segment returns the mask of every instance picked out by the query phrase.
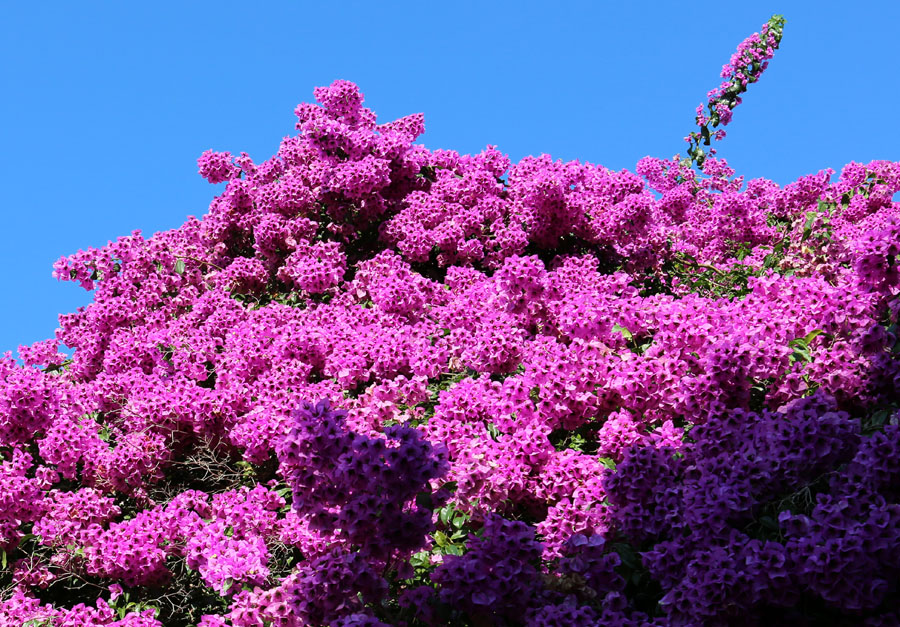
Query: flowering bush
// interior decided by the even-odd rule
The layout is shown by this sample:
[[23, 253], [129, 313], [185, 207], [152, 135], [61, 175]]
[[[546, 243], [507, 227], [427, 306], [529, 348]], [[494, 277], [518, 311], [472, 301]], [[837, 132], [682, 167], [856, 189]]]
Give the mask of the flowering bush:
[[688, 159], [641, 159], [633, 173], [539, 156], [513, 163], [493, 146], [474, 156], [414, 144], [425, 128], [421, 114], [379, 125], [356, 86], [344, 80], [315, 90], [316, 103], [297, 107], [297, 129], [266, 162], [207, 150], [199, 159], [200, 175], [223, 186], [204, 217], [146, 239], [140, 232], [59, 260], [55, 275], [95, 291], [93, 303], [61, 318], [56, 337], [0, 358], [0, 625], [282, 626], [303, 625], [717, 625], [800, 624], [895, 625], [900, 623], [900, 347], [899, 341], [900, 163], [879, 161], [811, 175], [787, 186], [736, 177], [725, 161], [698, 149], [715, 126], [727, 124], [747, 85], [757, 80], [780, 42], [783, 20], [775, 18], [740, 46], [698, 120]]

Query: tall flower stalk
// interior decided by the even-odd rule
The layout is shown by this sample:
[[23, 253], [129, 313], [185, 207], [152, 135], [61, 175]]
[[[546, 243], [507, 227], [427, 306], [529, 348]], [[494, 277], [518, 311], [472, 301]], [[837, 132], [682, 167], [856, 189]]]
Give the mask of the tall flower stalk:
[[[749, 85], [759, 80], [779, 46], [782, 37], [785, 20], [782, 15], [773, 15], [758, 33], [754, 33], [740, 44], [728, 63], [722, 67], [721, 77], [725, 79], [720, 85], [708, 93], [707, 102], [698, 105], [696, 120], [699, 131], [693, 131], [685, 139], [689, 144], [688, 154], [691, 161], [701, 168], [708, 154], [700, 146], [710, 146], [712, 140], [720, 140], [725, 137], [724, 129], [713, 130], [718, 127], [728, 125], [732, 118], [734, 108], [743, 102], [741, 96], [747, 90]], [[710, 149], [709, 154], [714, 154], [716, 149]]]

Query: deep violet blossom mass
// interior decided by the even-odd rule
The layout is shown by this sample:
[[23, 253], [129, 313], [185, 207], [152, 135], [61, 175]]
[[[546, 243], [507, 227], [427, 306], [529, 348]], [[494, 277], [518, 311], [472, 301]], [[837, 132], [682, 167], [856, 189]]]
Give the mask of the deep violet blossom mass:
[[[95, 291], [93, 303], [61, 318], [56, 337], [0, 357], [0, 625], [234, 627], [316, 625], [895, 625], [900, 624], [900, 345], [896, 336], [900, 305], [900, 163], [878, 161], [810, 175], [784, 187], [763, 179], [746, 181], [713, 154], [698, 160], [699, 134], [687, 159], [643, 158], [632, 172], [541, 155], [513, 163], [493, 145], [473, 156], [418, 146], [425, 119], [418, 114], [380, 125], [354, 83], [340, 81], [314, 90], [316, 103], [297, 106], [297, 129], [267, 161], [206, 150], [197, 162], [202, 177], [225, 186], [202, 218], [148, 238], [139, 232], [59, 260], [54, 275]], [[763, 72], [780, 39], [783, 20], [775, 18], [738, 48], [698, 125], [727, 124], [743, 89]]]

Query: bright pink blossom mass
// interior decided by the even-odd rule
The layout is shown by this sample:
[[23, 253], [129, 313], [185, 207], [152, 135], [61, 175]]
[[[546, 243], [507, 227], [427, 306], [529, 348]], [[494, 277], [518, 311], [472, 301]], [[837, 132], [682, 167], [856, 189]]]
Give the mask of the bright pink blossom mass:
[[0, 358], [0, 625], [107, 626], [642, 625], [899, 625], [900, 619], [900, 346], [897, 339], [900, 281], [900, 163], [878, 161], [812, 174], [784, 187], [764, 179], [746, 181], [700, 144], [723, 135], [708, 128], [728, 123], [747, 85], [756, 81], [780, 43], [783, 21], [777, 17], [741, 45], [697, 119], [688, 159], [643, 158], [632, 172], [541, 155], [513, 163], [493, 145], [474, 156], [414, 144], [425, 128], [420, 113], [379, 125], [355, 84], [341, 80], [313, 91], [317, 103], [297, 106], [297, 130], [268, 161], [207, 150], [199, 159], [200, 175], [225, 187], [204, 216], [148, 238], [138, 232], [59, 260], [54, 275], [95, 291], [93, 303], [61, 318], [56, 337]]

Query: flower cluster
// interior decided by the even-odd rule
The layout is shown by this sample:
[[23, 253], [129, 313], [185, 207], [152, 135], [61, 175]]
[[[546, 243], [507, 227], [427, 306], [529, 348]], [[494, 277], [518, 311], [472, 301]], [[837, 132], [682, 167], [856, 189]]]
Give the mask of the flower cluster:
[[277, 450], [282, 469], [292, 489], [294, 510], [308, 516], [313, 529], [328, 533], [335, 532], [368, 557], [387, 560], [395, 551], [408, 552], [419, 548], [432, 525], [432, 510], [419, 505], [417, 501], [432, 501], [429, 481], [442, 476], [447, 471], [446, 454], [433, 448], [417, 430], [403, 426], [385, 427], [383, 438], [347, 432], [345, 425], [346, 410], [332, 411], [327, 400], [314, 405], [307, 403], [292, 413], [296, 423]]
[[504, 619], [515, 620], [520, 618], [540, 588], [540, 579], [537, 564], [541, 551], [540, 544], [535, 541], [534, 530], [522, 522], [512, 522], [493, 515], [485, 521], [482, 536], [470, 542], [467, 553], [462, 556], [448, 556], [432, 575], [433, 581], [439, 585], [441, 600], [451, 606], [462, 608], [468, 615], [481, 620], [495, 623]]

